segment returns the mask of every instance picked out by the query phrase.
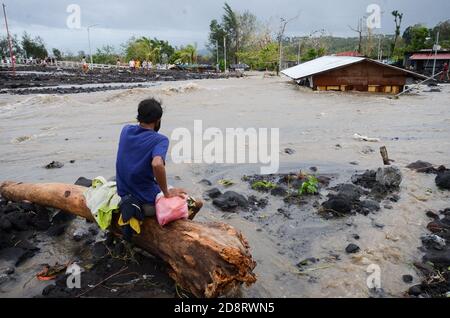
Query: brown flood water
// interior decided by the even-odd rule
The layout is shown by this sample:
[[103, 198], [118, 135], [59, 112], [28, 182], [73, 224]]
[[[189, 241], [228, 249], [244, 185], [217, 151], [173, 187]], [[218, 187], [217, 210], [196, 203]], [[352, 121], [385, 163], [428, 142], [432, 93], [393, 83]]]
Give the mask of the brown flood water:
[[[345, 219], [325, 220], [318, 216], [315, 209], [305, 209], [295, 220], [286, 220], [274, 214], [282, 202], [273, 199], [260, 215], [260, 222], [247, 220], [240, 215], [220, 213], [208, 202], [199, 220], [225, 221], [242, 230], [249, 241], [257, 265], [258, 283], [242, 291], [245, 297], [366, 297], [371, 294], [366, 285], [368, 265], [375, 264], [381, 267], [381, 285], [387, 296], [400, 297], [409, 287], [402, 282], [402, 275], [411, 274], [419, 280], [412, 263], [421, 258], [418, 248], [427, 220], [424, 210], [439, 210], [450, 206], [450, 193], [437, 190], [433, 177], [412, 172], [403, 167], [417, 159], [450, 166], [450, 87], [443, 87], [442, 93], [423, 93], [393, 100], [381, 95], [330, 93], [318, 93], [296, 87], [287, 80], [278, 78], [263, 78], [262, 74], [255, 74], [249, 78], [168, 83], [151, 88], [62, 96], [58, 95], [0, 96], [0, 180], [13, 180], [33, 182], [73, 182], [79, 177], [113, 176], [118, 137], [124, 124], [133, 122], [138, 102], [149, 95], [163, 99], [165, 110], [162, 132], [169, 136], [174, 128], [185, 127], [192, 131], [194, 120], [203, 120], [203, 127], [232, 128], [280, 128], [280, 149], [289, 148], [296, 150], [294, 155], [280, 154], [281, 172], [294, 172], [314, 166], [321, 172], [334, 175], [333, 184], [348, 181], [352, 173], [382, 166], [378, 148], [384, 144], [404, 174], [400, 201], [390, 210], [384, 209], [376, 214], [368, 216], [359, 215]], [[193, 195], [201, 196], [207, 188], [197, 182], [205, 178], [215, 183], [224, 177], [237, 183], [229, 189], [254, 194], [246, 183], [239, 181], [243, 175], [258, 173], [258, 165], [241, 165], [172, 164], [169, 155], [168, 166], [171, 184], [187, 188]], [[27, 261], [21, 270], [23, 280], [7, 290], [4, 296], [33, 296], [43, 288], [35, 282], [24, 285], [39, 264], [54, 260], [65, 262], [71, 247], [69, 242], [51, 242], [43, 255]], [[309, 257], [322, 259], [305, 275], [300, 275], [295, 264]], [[350, 243], [357, 243], [363, 252], [352, 256], [345, 255], [345, 247]], [[354, 133], [382, 139], [380, 143], [361, 142], [353, 139]], [[66, 164], [62, 169], [47, 170], [42, 167], [55, 159]], [[372, 219], [386, 226], [382, 229], [373, 227]], [[289, 234], [287, 240], [279, 237], [280, 230]], [[369, 145], [376, 151], [367, 155], [364, 151]], [[361, 235], [359, 242], [352, 239], [353, 234]], [[349, 163], [357, 161], [358, 167]], [[333, 258], [338, 253], [340, 260]]]

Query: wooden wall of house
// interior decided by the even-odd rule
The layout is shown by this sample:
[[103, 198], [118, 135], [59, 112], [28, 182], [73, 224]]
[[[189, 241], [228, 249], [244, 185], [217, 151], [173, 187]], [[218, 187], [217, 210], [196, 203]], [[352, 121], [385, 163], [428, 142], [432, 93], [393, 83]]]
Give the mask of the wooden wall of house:
[[326, 73], [315, 75], [313, 79], [314, 89], [323, 90], [338, 90], [351, 91], [351, 90], [376, 92], [395, 93], [402, 91], [407, 79], [408, 75], [398, 70], [387, 67], [366, 61], [364, 62], [347, 66], [339, 69], [332, 70]]

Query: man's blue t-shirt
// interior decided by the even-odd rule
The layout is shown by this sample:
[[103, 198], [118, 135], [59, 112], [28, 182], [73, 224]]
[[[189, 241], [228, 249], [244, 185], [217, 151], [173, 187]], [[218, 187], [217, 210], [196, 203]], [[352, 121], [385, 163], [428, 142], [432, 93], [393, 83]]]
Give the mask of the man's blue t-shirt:
[[156, 197], [161, 191], [153, 175], [152, 163], [153, 159], [158, 156], [165, 160], [169, 145], [169, 139], [165, 136], [158, 133], [152, 130], [145, 129], [138, 125], [128, 125], [123, 128], [120, 138], [119, 146], [116, 165], [116, 176], [118, 195], [122, 197], [129, 195], [133, 196], [144, 204], [154, 204]]

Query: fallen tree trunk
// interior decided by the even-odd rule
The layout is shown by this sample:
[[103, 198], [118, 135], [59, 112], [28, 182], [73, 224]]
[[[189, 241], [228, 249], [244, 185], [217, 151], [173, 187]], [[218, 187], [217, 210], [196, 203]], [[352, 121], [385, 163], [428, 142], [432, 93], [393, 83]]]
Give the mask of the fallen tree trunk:
[[[149, 252], [160, 257], [169, 265], [169, 274], [177, 284], [197, 297], [204, 297], [211, 298], [225, 295], [230, 291], [243, 284], [250, 285], [257, 281], [253, 270], [256, 265], [249, 251], [248, 243], [239, 231], [224, 223], [209, 223], [205, 224], [186, 220], [177, 221], [163, 228], [152, 218], [144, 221], [141, 234], [135, 238], [136, 245]], [[3, 198], [14, 202], [27, 201], [43, 206], [56, 208], [61, 210], [90, 220], [94, 220], [91, 212], [86, 205], [85, 198], [83, 194], [86, 188], [74, 185], [60, 184], [30, 184], [10, 182], [5, 182], [0, 187], [0, 193]], [[120, 230], [117, 225], [111, 227], [114, 234], [121, 236]], [[117, 224], [118, 220], [114, 219], [112, 224]]]

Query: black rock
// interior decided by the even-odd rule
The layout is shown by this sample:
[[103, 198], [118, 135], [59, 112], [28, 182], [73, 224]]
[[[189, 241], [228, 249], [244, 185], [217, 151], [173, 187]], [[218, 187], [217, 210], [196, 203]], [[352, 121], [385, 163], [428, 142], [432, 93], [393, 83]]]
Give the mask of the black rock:
[[404, 282], [408, 284], [412, 283], [413, 281], [413, 276], [411, 275], [404, 275], [402, 276], [403, 282]]
[[89, 188], [90, 187], [92, 186], [92, 181], [93, 180], [89, 179], [83, 177], [81, 177], [75, 182], [75, 186], [76, 185]]
[[63, 163], [56, 161], [54, 161], [45, 166], [46, 169], [59, 169], [63, 167], [64, 165]]
[[253, 195], [250, 195], [248, 199], [248, 203], [249, 207], [253, 210], [264, 209], [268, 204], [268, 199], [264, 198], [259, 199], [259, 198]]
[[205, 192], [205, 196], [211, 198], [211, 199], [215, 199], [221, 196], [222, 194], [222, 193], [218, 188], [214, 188], [212, 189], [211, 189]]
[[248, 201], [244, 196], [237, 193], [233, 191], [227, 191], [219, 197], [215, 199], [214, 198], [213, 204], [217, 207], [223, 211], [232, 211], [238, 209], [236, 208], [247, 209], [248, 207]]
[[76, 216], [72, 214], [63, 212], [64, 211], [60, 211], [55, 215], [53, 216], [52, 220], [51, 220], [53, 224], [63, 224], [68, 222], [76, 218]]
[[57, 225], [53, 225], [48, 229], [47, 234], [52, 237], [57, 237], [63, 235], [65, 231], [67, 226], [64, 224], [61, 224]]
[[346, 197], [335, 197], [330, 199], [322, 204], [323, 208], [330, 211], [331, 213], [336, 212], [339, 214], [350, 214], [352, 211], [352, 204], [350, 200]]
[[18, 231], [25, 231], [29, 229], [28, 224], [27, 215], [23, 212], [17, 211], [9, 214], [7, 216], [8, 219], [12, 225], [13, 228]]
[[362, 195], [364, 194], [364, 190], [359, 187], [354, 185], [355, 184], [340, 184], [333, 188], [333, 190], [338, 191], [337, 196], [340, 197], [345, 197], [350, 201], [354, 202], [359, 200]]
[[276, 196], [285, 197], [288, 193], [286, 189], [282, 187], [277, 187], [273, 189], [272, 189], [270, 193], [272, 194], [270, 195]]
[[6, 232], [8, 232], [12, 229], [12, 225], [10, 221], [9, 221], [7, 217], [4, 216], [0, 218], [0, 229]]
[[359, 240], [360, 238], [361, 237], [357, 234], [353, 235], [353, 237], [355, 240]]
[[360, 251], [360, 247], [355, 244], [349, 244], [346, 248], [346, 252], [350, 254], [358, 253]]
[[446, 170], [448, 171], [440, 172], [439, 172], [435, 180], [437, 186], [442, 189], [449, 190], [450, 190], [450, 170]]
[[295, 154], [295, 150], [294, 150], [290, 148], [285, 148], [284, 151], [286, 154], [291, 155]]
[[407, 168], [421, 173], [428, 173], [426, 174], [436, 173], [436, 170], [431, 163], [422, 161], [418, 160], [420, 161], [417, 161], [408, 165]]
[[18, 203], [19, 207], [24, 211], [26, 212], [30, 212], [35, 210], [35, 207], [33, 203], [25, 202], [22, 202]]
[[379, 211], [381, 208], [379, 203], [373, 200], [366, 200], [361, 202], [361, 207], [367, 209], [372, 212], [375, 211]]
[[362, 174], [356, 174], [352, 176], [352, 183], [363, 187], [367, 189], [372, 189], [376, 183], [376, 176], [377, 172], [373, 170], [368, 170]]
[[203, 179], [198, 183], [206, 186], [212, 186], [212, 182], [206, 179]]
[[412, 296], [420, 296], [422, 293], [422, 289], [421, 285], [416, 285], [414, 286], [413, 286], [409, 289], [408, 294]]
[[4, 214], [6, 214], [17, 211], [21, 211], [20, 207], [18, 203], [11, 202], [4, 206], [2, 210]]
[[435, 213], [434, 212], [429, 210], [430, 211], [426, 211], [427, 218], [428, 217], [437, 220], [435, 219], [439, 219], [439, 216]]

